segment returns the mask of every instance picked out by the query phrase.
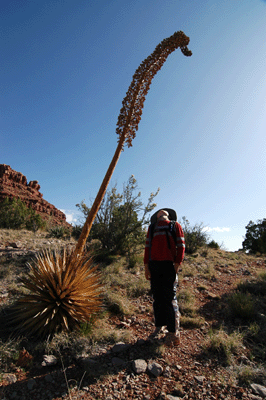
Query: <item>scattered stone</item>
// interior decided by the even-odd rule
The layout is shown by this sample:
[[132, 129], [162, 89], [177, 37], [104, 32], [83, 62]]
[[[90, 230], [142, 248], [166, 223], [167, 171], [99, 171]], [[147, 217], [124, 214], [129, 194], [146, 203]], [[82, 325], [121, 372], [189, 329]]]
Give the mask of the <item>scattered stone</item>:
[[28, 383], [27, 381], [27, 386], [28, 390], [32, 390], [37, 384], [35, 379], [29, 379]]
[[169, 366], [167, 366], [164, 371], [163, 373], [163, 377], [164, 376], [169, 378], [171, 375], [171, 370]]
[[255, 363], [254, 363], [251, 361], [250, 361], [248, 357], [244, 355], [241, 355], [238, 360], [239, 362], [245, 364], [243, 365], [247, 365], [254, 366], [255, 368]]
[[21, 248], [22, 246], [21, 242], [11, 242], [13, 243], [9, 243], [8, 246], [12, 248]]
[[57, 364], [57, 358], [55, 356], [51, 355], [44, 355], [43, 357], [43, 361], [41, 365], [44, 366], [51, 366]]
[[207, 297], [210, 299], [215, 299], [213, 300], [218, 299], [221, 298], [215, 294], [211, 292], [207, 291]]
[[147, 368], [150, 373], [156, 377], [160, 376], [163, 372], [163, 367], [158, 363], [155, 362], [151, 362], [149, 363]]
[[125, 342], [119, 342], [113, 346], [112, 351], [115, 353], [120, 353], [129, 349], [130, 345], [128, 344], [123, 343]]
[[179, 386], [179, 385], [173, 390], [172, 395], [177, 397], [178, 398], [183, 398], [185, 396], [185, 392], [182, 387], [183, 386]]
[[180, 397], [179, 397], [168, 394], [166, 398], [166, 400], [179, 400], [182, 398]]
[[135, 373], [140, 374], [146, 372], [147, 366], [147, 364], [145, 360], [141, 359], [136, 359], [138, 360], [134, 360], [132, 364], [132, 367]]
[[203, 383], [205, 379], [205, 376], [196, 376], [194, 377], [196, 381], [200, 384], [204, 384]]
[[45, 376], [45, 381], [48, 382], [53, 382], [54, 381], [52, 375], [49, 374]]
[[15, 383], [17, 380], [17, 378], [15, 374], [5, 374], [4, 373], [3, 378], [9, 382], [11, 384]]
[[80, 356], [75, 359], [86, 369], [88, 368], [92, 369], [96, 369], [98, 366], [99, 365], [98, 362], [92, 359], [88, 356]]
[[253, 383], [252, 385], [251, 383], [251, 386], [253, 393], [262, 397], [262, 398], [266, 398], [266, 387], [258, 384]]
[[124, 328], [129, 328], [130, 326], [130, 324], [126, 322], [122, 321], [121, 320], [119, 327]]

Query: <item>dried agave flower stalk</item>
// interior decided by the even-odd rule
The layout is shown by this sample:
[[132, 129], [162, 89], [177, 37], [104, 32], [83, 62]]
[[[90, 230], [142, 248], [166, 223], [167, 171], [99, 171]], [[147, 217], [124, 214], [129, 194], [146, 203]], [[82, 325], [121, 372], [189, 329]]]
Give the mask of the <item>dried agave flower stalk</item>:
[[37, 257], [36, 263], [30, 265], [30, 271], [23, 281], [24, 286], [31, 292], [18, 300], [15, 310], [14, 321], [18, 322], [20, 328], [32, 333], [43, 335], [53, 333], [59, 329], [69, 330], [78, 326], [80, 322], [90, 320], [91, 316], [99, 311], [101, 304], [101, 294], [102, 290], [99, 278], [91, 259], [87, 259], [83, 254], [86, 241], [114, 170], [125, 143], [130, 147], [138, 129], [145, 98], [153, 78], [162, 66], [169, 54], [179, 47], [185, 56], [190, 56], [191, 52], [187, 48], [190, 39], [182, 31], [174, 33], [171, 37], [162, 41], [148, 58], [144, 60], [134, 74], [132, 82], [123, 101], [117, 124], [118, 144], [116, 150], [88, 216], [77, 244], [71, 253], [64, 252], [63, 255], [56, 253], [45, 252]]
[[97, 313], [101, 307], [101, 294], [102, 292], [98, 273], [96, 271], [96, 267], [92, 265], [92, 260], [85, 257], [80, 257], [74, 260], [65, 250], [62, 254], [46, 251], [39, 255], [35, 263], [29, 264], [30, 270], [22, 280], [24, 287], [28, 289], [31, 293], [20, 298], [14, 308], [13, 321], [18, 322], [20, 329], [40, 336], [54, 333], [58, 330], [71, 330], [79, 325], [79, 323], [89, 321], [93, 315]]
[[130, 147], [138, 129], [138, 125], [141, 119], [142, 111], [145, 99], [153, 78], [160, 69], [170, 54], [179, 47], [185, 56], [191, 56], [192, 52], [186, 47], [189, 43], [189, 39], [182, 31], [178, 31], [168, 38], [163, 40], [155, 49], [153, 53], [141, 63], [133, 76], [132, 82], [122, 103], [122, 107], [118, 119], [116, 132], [119, 138], [117, 148], [102, 183], [83, 228], [75, 250], [75, 256], [81, 254], [84, 248], [94, 220], [96, 216], [102, 201], [108, 185], [125, 143]]

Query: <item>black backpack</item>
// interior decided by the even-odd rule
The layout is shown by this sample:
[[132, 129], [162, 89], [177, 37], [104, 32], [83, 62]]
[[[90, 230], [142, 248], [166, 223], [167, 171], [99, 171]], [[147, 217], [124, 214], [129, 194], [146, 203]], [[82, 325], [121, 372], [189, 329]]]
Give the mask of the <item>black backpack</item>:
[[177, 220], [177, 216], [176, 212], [172, 209], [166, 208], [162, 208], [152, 215], [149, 233], [149, 255], [151, 252], [151, 245], [155, 227], [157, 222], [157, 215], [159, 211], [164, 210], [168, 212], [169, 216], [170, 223], [166, 229], [165, 227], [167, 241], [168, 245], [168, 248], [171, 249], [171, 247], [169, 237], [167, 232], [169, 231], [173, 238], [176, 246], [177, 243], [175, 227], [175, 223]]

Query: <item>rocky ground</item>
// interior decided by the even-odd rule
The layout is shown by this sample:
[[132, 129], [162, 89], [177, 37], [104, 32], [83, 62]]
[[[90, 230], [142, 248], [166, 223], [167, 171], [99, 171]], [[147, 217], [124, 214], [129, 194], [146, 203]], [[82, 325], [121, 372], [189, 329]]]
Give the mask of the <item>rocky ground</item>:
[[[167, 347], [164, 342], [164, 334], [155, 340], [148, 337], [153, 331], [152, 298], [147, 294], [131, 300], [136, 310], [134, 315], [122, 316], [108, 316], [108, 328], [126, 331], [130, 333], [128, 342], [92, 344], [89, 351], [75, 356], [67, 356], [72, 352], [66, 348], [62, 354], [51, 357], [47, 353], [33, 357], [27, 349], [27, 341], [25, 337], [25, 350], [20, 352], [20, 357], [12, 366], [8, 366], [0, 375], [0, 395], [2, 399], [60, 400], [65, 399], [93, 400], [102, 399], [106, 400], [121, 399], [144, 400], [163, 399], [167, 400], [188, 399], [257, 399], [266, 398], [266, 386], [255, 384], [240, 384], [235, 371], [246, 366], [258, 367], [250, 358], [249, 349], [242, 346], [235, 355], [233, 364], [225, 365], [224, 360], [218, 355], [206, 351], [206, 345], [209, 335], [210, 329], [216, 329], [226, 324], [224, 311], [226, 294], [233, 290], [238, 282], [249, 279], [265, 267], [265, 259], [261, 257], [236, 256], [228, 257], [227, 252], [220, 251], [219, 259], [215, 260], [213, 254], [211, 259], [199, 255], [193, 259], [186, 258], [183, 269], [189, 264], [195, 266], [200, 263], [205, 267], [209, 262], [213, 267], [212, 276], [207, 277], [199, 274], [180, 274], [180, 289], [187, 289], [195, 296], [197, 312], [203, 322], [197, 327], [181, 326], [181, 344], [176, 347]], [[15, 254], [20, 252], [19, 258], [29, 251], [35, 251], [36, 244], [30, 248], [29, 239], [25, 245], [22, 238], [17, 244], [5, 240], [2, 234], [2, 243], [0, 235], [0, 264], [3, 257], [16, 257]], [[3, 278], [0, 284], [0, 303], [5, 304], [12, 293]]]

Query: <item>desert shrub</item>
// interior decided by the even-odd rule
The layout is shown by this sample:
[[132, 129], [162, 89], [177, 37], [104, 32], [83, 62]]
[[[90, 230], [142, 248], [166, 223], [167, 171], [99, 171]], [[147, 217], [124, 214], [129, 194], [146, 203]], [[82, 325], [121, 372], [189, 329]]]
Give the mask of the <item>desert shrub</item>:
[[215, 280], [216, 278], [216, 272], [214, 266], [210, 263], [203, 265], [202, 273], [203, 273], [204, 278], [208, 279], [209, 280]]
[[222, 329], [220, 329], [216, 331], [210, 330], [209, 333], [209, 337], [206, 343], [206, 350], [211, 353], [215, 353], [220, 356], [223, 361], [224, 361], [226, 365], [229, 365], [234, 355], [238, 354], [243, 348], [243, 341], [242, 343], [243, 336], [239, 332], [235, 332], [228, 334]]
[[[250, 322], [248, 329], [245, 329], [245, 338], [247, 342], [252, 344], [252, 356], [265, 362], [266, 358], [266, 318], [265, 314], [266, 304], [266, 275], [263, 273], [258, 275], [257, 279], [252, 280], [239, 283], [237, 287], [238, 293], [238, 305], [232, 307], [236, 308], [238, 314], [243, 315], [246, 319], [246, 321]], [[243, 306], [241, 303], [241, 298], [243, 302]]]
[[2, 339], [0, 339], [0, 355], [1, 353], [0, 362], [0, 368], [2, 372], [9, 372], [10, 365], [12, 365], [18, 357], [20, 344], [18, 340], [17, 341], [10, 339], [6, 341], [2, 341]]
[[113, 293], [109, 291], [105, 295], [105, 300], [104, 298], [105, 305], [108, 311], [113, 314], [122, 316], [131, 314], [132, 309], [129, 300], [124, 296], [118, 293]]
[[197, 275], [198, 272], [197, 265], [193, 263], [183, 263], [182, 265], [182, 269], [180, 270], [179, 275], [181, 278], [184, 277], [192, 277], [196, 275]]
[[78, 240], [80, 236], [83, 226], [81, 225], [76, 225], [72, 227], [71, 235], [74, 239]]
[[70, 229], [64, 226], [54, 226], [49, 229], [48, 234], [49, 237], [58, 238], [58, 239], [68, 237], [70, 236]]
[[227, 300], [229, 308], [230, 314], [234, 317], [244, 319], [250, 319], [254, 318], [255, 304], [253, 297], [250, 293], [245, 293], [238, 291], [234, 293], [233, 293], [229, 296]]
[[13, 199], [6, 198], [4, 201], [0, 202], [0, 228], [15, 229], [21, 229], [25, 228], [31, 230], [35, 232], [39, 229], [44, 227], [45, 223], [39, 215], [32, 209], [27, 207], [25, 203], [18, 199], [13, 198]]
[[187, 254], [191, 254], [195, 253], [198, 249], [206, 244], [208, 240], [208, 235], [202, 223], [200, 224], [196, 224], [192, 227], [189, 222], [186, 218], [187, 217], [182, 217], [181, 226], [182, 226], [185, 238], [186, 250], [185, 250]]
[[207, 245], [208, 247], [214, 249], [218, 249], [216, 250], [220, 249], [220, 247], [218, 243], [213, 240], [211, 240]]
[[249, 385], [254, 382], [260, 384], [265, 385], [266, 379], [266, 371], [265, 367], [261, 366], [257, 367], [251, 364], [252, 365], [241, 365], [236, 367], [237, 377], [240, 384]]
[[[153, 201], [158, 192], [151, 193], [146, 206], [141, 199], [141, 192], [139, 192], [137, 182], [133, 175], [132, 175], [124, 186], [122, 193], [118, 193], [116, 186], [107, 191], [105, 196], [101, 204], [93, 225], [88, 240], [95, 239], [100, 241], [102, 250], [111, 254], [118, 254], [132, 256], [135, 252], [137, 247], [140, 245], [144, 246], [145, 240], [145, 227], [148, 223], [147, 214], [153, 210], [156, 205]], [[76, 205], [86, 218], [90, 212], [90, 208], [83, 201]], [[79, 229], [76, 227], [75, 235], [79, 236]]]
[[134, 297], [134, 298], [142, 296], [148, 293], [150, 289], [150, 284], [145, 278], [144, 274], [142, 274], [142, 275], [137, 278], [139, 279], [131, 279], [128, 283], [127, 288], [126, 286], [127, 294], [130, 297]]

